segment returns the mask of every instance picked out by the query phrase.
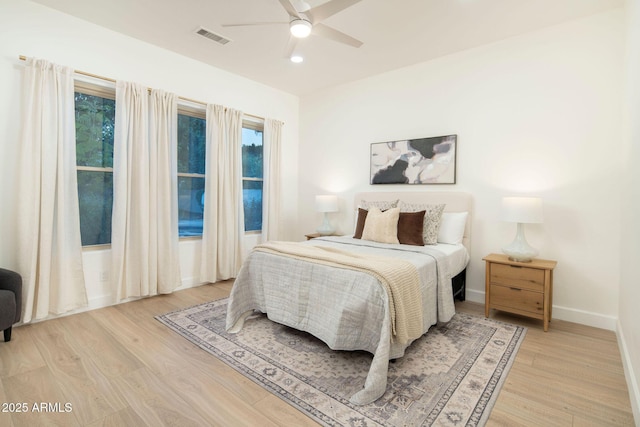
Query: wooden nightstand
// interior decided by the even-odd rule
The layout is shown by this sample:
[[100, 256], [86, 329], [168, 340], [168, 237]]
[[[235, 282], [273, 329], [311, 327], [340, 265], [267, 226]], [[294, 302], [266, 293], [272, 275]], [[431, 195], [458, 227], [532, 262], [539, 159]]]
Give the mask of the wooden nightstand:
[[316, 233], [305, 234], [306, 239], [309, 240], [319, 237], [336, 236], [338, 236], [338, 234], [324, 235], [324, 236], [319, 233], [316, 232]]
[[530, 262], [518, 262], [509, 260], [508, 256], [500, 254], [490, 254], [484, 258], [486, 265], [485, 314], [488, 318], [491, 308], [543, 320], [544, 332], [548, 331], [548, 326], [552, 316], [553, 270], [558, 262], [551, 260], [535, 259]]

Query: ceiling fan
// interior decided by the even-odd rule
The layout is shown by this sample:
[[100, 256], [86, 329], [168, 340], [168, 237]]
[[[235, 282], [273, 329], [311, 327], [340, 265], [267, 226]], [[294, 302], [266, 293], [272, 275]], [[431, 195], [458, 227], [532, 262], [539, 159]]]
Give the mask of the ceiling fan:
[[362, 0], [332, 0], [312, 8], [304, 0], [278, 0], [289, 15], [289, 22], [251, 22], [245, 23], [223, 24], [222, 27], [230, 27], [264, 25], [281, 24], [288, 24], [291, 35], [286, 51], [286, 56], [291, 57], [300, 38], [305, 38], [311, 34], [322, 37], [357, 48], [358, 48], [364, 43], [342, 32], [321, 23], [322, 21], [347, 8], [361, 1]]

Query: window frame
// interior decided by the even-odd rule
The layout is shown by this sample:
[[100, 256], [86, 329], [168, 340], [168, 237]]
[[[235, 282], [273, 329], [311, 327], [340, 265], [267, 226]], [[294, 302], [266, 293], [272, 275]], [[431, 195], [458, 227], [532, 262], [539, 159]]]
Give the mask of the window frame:
[[[264, 198], [264, 119], [255, 119], [248, 117], [244, 117], [242, 121], [242, 129], [249, 129], [262, 132], [263, 166], [263, 178], [248, 177], [242, 176], [242, 182], [244, 188], [244, 181], [262, 182], [262, 197], [261, 208], [263, 208]], [[260, 230], [244, 230], [245, 235], [260, 235], [263, 231], [262, 225]], [[244, 199], [243, 202], [244, 205]], [[264, 222], [264, 216], [263, 219]]]
[[[181, 100], [178, 104], [177, 111], [177, 115], [184, 115], [205, 120], [205, 127], [206, 125], [206, 107], [202, 106], [196, 106], [196, 104], [192, 104]], [[206, 180], [206, 169], [204, 174], [194, 173], [185, 173], [177, 172], [177, 181], [182, 177], [187, 178], [201, 178]], [[178, 223], [178, 232], [179, 240], [189, 241], [190, 240], [202, 240], [202, 234], [198, 235], [180, 236], [180, 227]], [[206, 157], [206, 139], [205, 142], [205, 153], [202, 154]], [[176, 140], [177, 150], [179, 147], [179, 141]]]
[[[116, 101], [116, 91], [115, 84], [109, 84], [100, 79], [82, 78], [76, 77], [74, 80], [74, 93], [77, 92], [91, 96], [95, 96]], [[76, 158], [76, 175], [79, 171], [111, 173], [113, 177], [114, 170], [113, 167], [82, 166], [77, 164], [77, 156]], [[112, 243], [104, 243], [89, 245], [82, 245], [82, 250], [102, 250], [110, 248]], [[113, 203], [111, 209], [113, 213]], [[74, 120], [74, 128], [75, 126], [75, 118]], [[77, 143], [77, 136], [76, 138], [76, 145]]]
[[[112, 100], [116, 100], [116, 92], [115, 83], [89, 77], [80, 76], [74, 79], [74, 92], [77, 92], [92, 96], [96, 96]], [[177, 115], [185, 115], [206, 120], [206, 108], [194, 103], [182, 100], [178, 104]], [[242, 121], [242, 128], [254, 130], [262, 132], [263, 138], [263, 143], [262, 147], [264, 151], [264, 120], [258, 118], [244, 117]], [[76, 159], [76, 171], [90, 172], [109, 173], [113, 175], [114, 171], [113, 167], [106, 167], [84, 166], [78, 165]], [[82, 245], [83, 250], [103, 250], [111, 247], [111, 242], [91, 245]], [[206, 170], [204, 174], [177, 172], [177, 177], [206, 179]], [[264, 196], [264, 174], [262, 178], [250, 177], [242, 176], [242, 184], [246, 181], [261, 182]], [[193, 235], [191, 236], [179, 236], [179, 240], [202, 240], [202, 235]], [[258, 235], [263, 233], [262, 227], [260, 230], [254, 230], [244, 231], [245, 235]]]

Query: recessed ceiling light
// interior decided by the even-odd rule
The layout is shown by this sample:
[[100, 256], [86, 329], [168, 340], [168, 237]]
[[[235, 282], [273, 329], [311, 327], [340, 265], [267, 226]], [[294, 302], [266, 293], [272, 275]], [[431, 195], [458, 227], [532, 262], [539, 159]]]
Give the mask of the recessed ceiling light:
[[304, 58], [302, 56], [298, 55], [292, 55], [290, 58], [291, 62], [298, 63], [299, 63], [303, 62]]
[[310, 22], [306, 20], [302, 19], [295, 19], [290, 22], [290, 31], [293, 36], [299, 38], [304, 38], [308, 36], [311, 32], [312, 26]]

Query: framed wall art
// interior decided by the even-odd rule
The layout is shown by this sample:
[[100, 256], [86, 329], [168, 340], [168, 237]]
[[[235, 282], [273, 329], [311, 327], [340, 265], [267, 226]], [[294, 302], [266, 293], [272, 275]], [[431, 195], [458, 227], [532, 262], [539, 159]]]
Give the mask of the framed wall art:
[[456, 161], [457, 135], [443, 136], [375, 143], [371, 143], [370, 174], [370, 184], [456, 184]]

